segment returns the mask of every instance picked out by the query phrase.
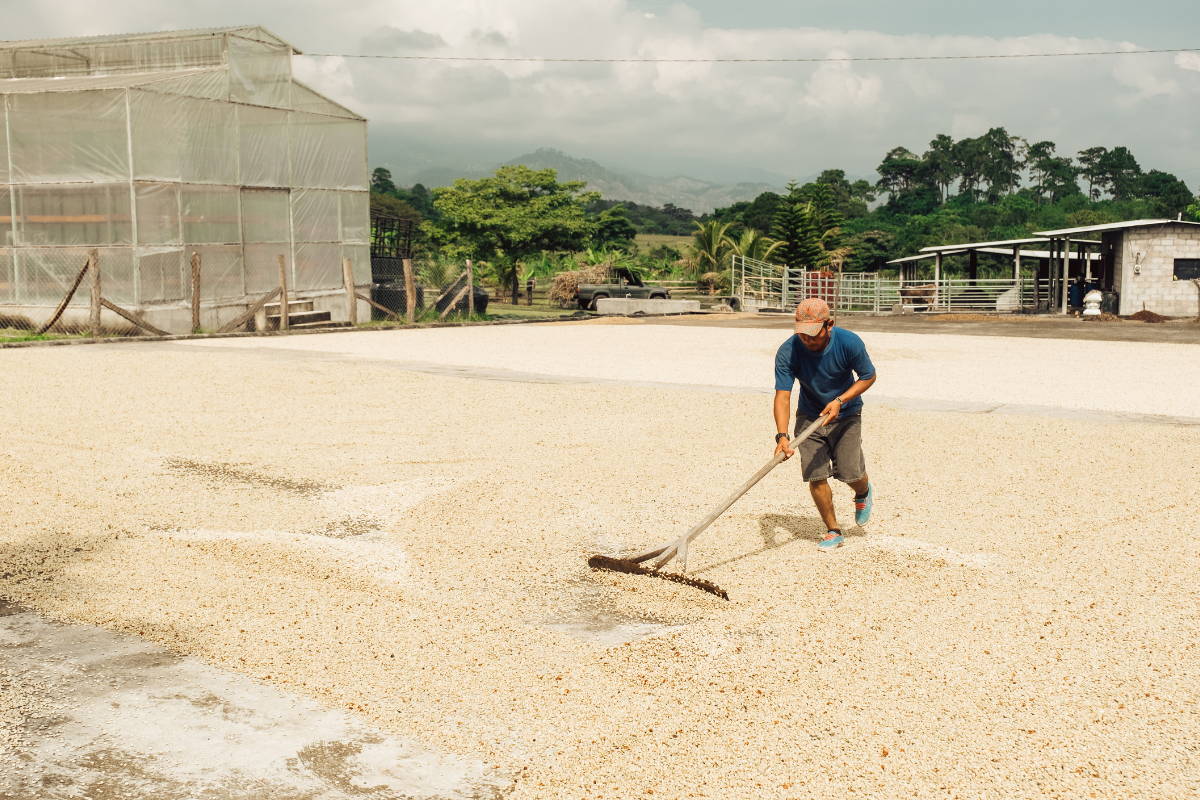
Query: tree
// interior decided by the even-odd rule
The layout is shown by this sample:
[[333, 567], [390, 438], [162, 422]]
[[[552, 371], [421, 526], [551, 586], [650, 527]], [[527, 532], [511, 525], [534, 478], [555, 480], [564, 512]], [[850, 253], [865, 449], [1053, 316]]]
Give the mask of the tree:
[[896, 237], [892, 233], [877, 229], [871, 229], [849, 236], [846, 243], [852, 251], [846, 265], [850, 271], [877, 271], [884, 268], [896, 249]]
[[1118, 146], [1104, 153], [1099, 160], [1098, 167], [1101, 176], [1115, 200], [1128, 200], [1136, 196], [1142, 172], [1140, 165], [1129, 150], [1123, 146]]
[[1188, 206], [1183, 215], [1185, 219], [1189, 219], [1192, 221], [1200, 222], [1200, 196], [1197, 196], [1194, 201]]
[[748, 228], [743, 230], [739, 238], [731, 240], [731, 252], [736, 255], [761, 261], [768, 261], [773, 253], [779, 249], [781, 243], [767, 236], [758, 230]]
[[808, 265], [805, 260], [809, 247], [806, 238], [806, 214], [798, 185], [794, 181], [787, 184], [787, 195], [781, 198], [772, 223], [771, 234], [781, 244], [775, 254], [778, 261], [785, 267], [791, 269], [800, 269]]
[[795, 248], [799, 258], [799, 266], [805, 269], [818, 269], [827, 265], [826, 250], [824, 244], [824, 237], [820, 225], [820, 215], [814, 204], [808, 203], [801, 206], [801, 225]]
[[389, 170], [383, 167], [378, 167], [373, 170], [370, 181], [370, 190], [375, 193], [391, 195], [395, 195], [397, 190]]
[[1156, 216], [1172, 218], [1187, 208], [1194, 198], [1184, 182], [1172, 174], [1156, 170], [1152, 170], [1141, 176], [1136, 193], [1140, 197], [1151, 201]]
[[628, 250], [633, 243], [636, 236], [637, 230], [629, 218], [624, 205], [616, 205], [602, 211], [595, 220], [595, 230], [592, 236], [592, 247], [600, 249], [614, 248], [624, 250]]
[[1018, 155], [1019, 137], [1010, 136], [1003, 127], [989, 129], [979, 140], [982, 172], [982, 177], [988, 184], [988, 199], [994, 203], [1001, 196], [1009, 193], [1019, 185], [1022, 165]]
[[945, 134], [939, 134], [929, 144], [929, 148], [923, 156], [923, 171], [928, 180], [937, 187], [939, 194], [939, 202], [945, 203], [949, 195], [949, 188], [958, 175], [954, 155], [954, 143], [952, 138]]
[[1081, 169], [1080, 173], [1088, 182], [1088, 199], [1095, 201], [1105, 189], [1104, 176], [1101, 164], [1108, 152], [1107, 148], [1097, 146], [1082, 150], [1076, 155]]
[[457, 246], [466, 255], [493, 262], [501, 285], [508, 284], [515, 304], [519, 296], [520, 261], [542, 251], [577, 251], [582, 249], [593, 232], [593, 225], [586, 217], [583, 205], [595, 197], [595, 193], [583, 193], [583, 181], [558, 182], [554, 169], [534, 170], [521, 165], [499, 167], [494, 176], [476, 180], [457, 179], [452, 186], [434, 189], [434, 206], [442, 216], [435, 226], [441, 240]]
[[696, 222], [693, 234], [693, 250], [696, 262], [696, 271], [698, 275], [707, 272], [719, 272], [725, 268], [728, 256], [732, 253], [734, 245], [728, 233], [733, 223], [724, 223], [714, 220], [703, 222]]
[[921, 160], [914, 154], [906, 148], [901, 146], [892, 149], [885, 156], [877, 170], [881, 177], [877, 184], [878, 189], [896, 195], [913, 187], [922, 164]]
[[407, 202], [393, 195], [371, 191], [369, 200], [371, 213], [386, 216], [417, 221], [421, 220], [422, 216], [418, 210], [414, 208]]
[[953, 149], [953, 156], [954, 168], [959, 180], [959, 194], [969, 201], [973, 202], [977, 199], [978, 189], [985, 178], [986, 166], [986, 159], [985, 148], [980, 138], [965, 138], [955, 142]]

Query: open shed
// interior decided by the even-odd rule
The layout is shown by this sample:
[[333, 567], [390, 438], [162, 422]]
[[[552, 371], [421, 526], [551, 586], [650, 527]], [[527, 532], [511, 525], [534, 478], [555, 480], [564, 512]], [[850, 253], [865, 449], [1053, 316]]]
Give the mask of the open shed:
[[1060, 252], [1082, 236], [1100, 236], [1099, 267], [1095, 273], [1082, 274], [1077, 266], [1058, 262], [1062, 282], [1082, 278], [1089, 281], [1099, 276], [1100, 289], [1118, 294], [1120, 314], [1132, 314], [1144, 309], [1171, 316], [1200, 316], [1200, 223], [1165, 219], [1145, 219], [1041, 232], [1037, 234], [1049, 238]]
[[[370, 282], [366, 120], [294, 79], [290, 57], [298, 50], [259, 26], [119, 36], [0, 43], [0, 315], [36, 323], [50, 315], [93, 250], [99, 263], [105, 298], [174, 333], [189, 330], [192, 264], [200, 262], [201, 327], [213, 329], [242, 313], [255, 298], [280, 285], [280, 258], [294, 296], [346, 318], [342, 262], [348, 258], [356, 284]], [[87, 306], [81, 296], [67, 309], [67, 320]]]

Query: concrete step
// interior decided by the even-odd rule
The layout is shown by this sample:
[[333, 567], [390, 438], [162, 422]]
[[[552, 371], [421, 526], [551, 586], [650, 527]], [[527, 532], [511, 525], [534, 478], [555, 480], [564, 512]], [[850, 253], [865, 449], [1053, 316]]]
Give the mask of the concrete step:
[[[297, 313], [289, 311], [289, 327], [295, 327], [310, 323], [324, 323], [331, 321], [331, 313], [328, 311], [308, 311]], [[279, 328], [280, 316], [277, 314], [267, 314], [267, 320], [268, 326], [273, 329]]]
[[[288, 302], [289, 314], [295, 314], [303, 312], [310, 312], [314, 310], [314, 302], [310, 300], [303, 301], [297, 300], [292, 300]], [[280, 312], [280, 303], [276, 302], [265, 304], [264, 308], [268, 316], [278, 316]]]
[[328, 320], [326, 321], [321, 321], [293, 324], [289, 322], [289, 329], [307, 329], [330, 328], [345, 328], [350, 327], [349, 321], [336, 321]]

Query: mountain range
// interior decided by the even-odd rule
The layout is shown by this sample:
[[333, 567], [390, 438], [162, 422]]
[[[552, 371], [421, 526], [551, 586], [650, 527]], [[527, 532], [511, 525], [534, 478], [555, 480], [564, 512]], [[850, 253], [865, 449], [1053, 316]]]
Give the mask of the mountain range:
[[[586, 181], [588, 190], [599, 192], [605, 199], [632, 202], [653, 206], [663, 206], [668, 203], [702, 214], [733, 203], [753, 199], [764, 191], [782, 191], [782, 186], [763, 182], [743, 182], [724, 184], [683, 176], [663, 178], [630, 171], [616, 171], [590, 159], [574, 157], [554, 148], [540, 148], [532, 152], [509, 160], [504, 165], [520, 164], [536, 169], [554, 168], [561, 181]], [[479, 178], [492, 173], [496, 169], [454, 169], [439, 167], [424, 170], [417, 175], [415, 181], [430, 187], [447, 185], [457, 178]]]

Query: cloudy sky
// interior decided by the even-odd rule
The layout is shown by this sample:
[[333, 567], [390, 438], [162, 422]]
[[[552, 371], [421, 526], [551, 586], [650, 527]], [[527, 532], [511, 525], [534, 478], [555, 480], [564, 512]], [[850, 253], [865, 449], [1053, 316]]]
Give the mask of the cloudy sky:
[[[1069, 154], [1091, 145], [1129, 145], [1144, 167], [1172, 171], [1200, 192], [1200, 52], [1188, 54], [982, 61], [791, 64], [590, 64], [422, 62], [305, 56], [295, 59], [298, 77], [370, 118], [372, 163], [388, 165], [401, 180], [431, 166], [483, 167], [545, 145], [620, 168], [662, 175], [684, 174], [721, 181], [804, 178], [826, 167], [839, 167], [856, 176], [871, 176], [884, 151], [901, 144], [919, 152], [939, 132], [968, 137], [998, 125], [1030, 140], [1051, 139]], [[1200, 47], [1200, 1], [1189, 0], [1008, 0], [990, 3], [942, 0], [426, 0], [297, 0], [184, 2], [180, 0], [2, 0], [6, 38], [52, 37], [252, 23], [265, 26], [307, 53], [395, 55], [637, 58], [905, 56]]]

